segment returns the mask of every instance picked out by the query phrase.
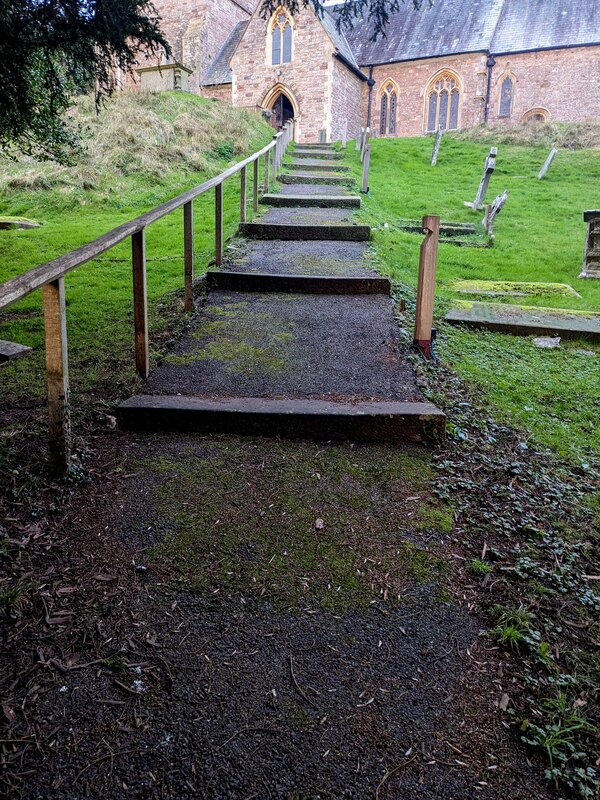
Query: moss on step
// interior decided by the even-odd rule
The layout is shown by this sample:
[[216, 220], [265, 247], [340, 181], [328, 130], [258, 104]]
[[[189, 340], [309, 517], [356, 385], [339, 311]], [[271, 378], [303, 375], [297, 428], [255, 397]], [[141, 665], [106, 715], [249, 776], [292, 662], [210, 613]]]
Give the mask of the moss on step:
[[458, 280], [451, 283], [451, 288], [458, 293], [494, 296], [510, 295], [517, 296], [553, 296], [582, 297], [569, 284], [534, 282], [522, 282], [475, 280]]
[[436, 583], [438, 593], [443, 593], [445, 567], [439, 556], [423, 544], [418, 530], [432, 528], [442, 533], [448, 523], [448, 511], [430, 496], [429, 485], [433, 475], [430, 453], [418, 449], [377, 446], [328, 445], [269, 441], [268, 449], [261, 440], [226, 438], [211, 444], [210, 452], [184, 451], [144, 464], [154, 475], [157, 518], [155, 528], [167, 532], [155, 551], [156, 558], [169, 557], [178, 568], [184, 581], [197, 592], [231, 591], [262, 596], [283, 608], [317, 605], [336, 613], [352, 607], [366, 607], [375, 600], [387, 606], [399, 602], [420, 583]]

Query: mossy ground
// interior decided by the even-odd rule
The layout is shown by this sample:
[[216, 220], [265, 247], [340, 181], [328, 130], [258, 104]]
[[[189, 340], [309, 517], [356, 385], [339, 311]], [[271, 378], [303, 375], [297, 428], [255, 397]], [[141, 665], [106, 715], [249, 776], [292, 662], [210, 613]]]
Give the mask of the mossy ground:
[[270, 442], [267, 451], [260, 440], [231, 439], [222, 439], [204, 455], [197, 448], [166, 455], [142, 465], [155, 477], [156, 527], [168, 532], [155, 550], [155, 558], [169, 558], [179, 567], [183, 580], [200, 592], [229, 591], [263, 596], [279, 605], [297, 609], [314, 604], [338, 613], [350, 607], [365, 607], [374, 602], [397, 604], [418, 585], [431, 581], [437, 593], [443, 591], [445, 568], [439, 556], [423, 544], [431, 537], [439, 542], [452, 528], [452, 513], [449, 508], [432, 500], [428, 488], [433, 475], [430, 452], [419, 449]]

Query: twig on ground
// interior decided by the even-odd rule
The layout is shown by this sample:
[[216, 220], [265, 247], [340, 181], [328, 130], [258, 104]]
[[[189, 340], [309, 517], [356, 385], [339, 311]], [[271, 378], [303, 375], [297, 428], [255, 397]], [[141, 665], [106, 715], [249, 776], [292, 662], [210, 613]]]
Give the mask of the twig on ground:
[[307, 696], [303, 691], [299, 685], [295, 677], [293, 661], [293, 657], [290, 653], [289, 660], [291, 677], [294, 685], [296, 689], [302, 698], [310, 705], [314, 706], [313, 702]]
[[387, 781], [396, 773], [405, 768], [418, 757], [415, 753], [411, 758], [399, 765], [393, 769], [388, 771], [384, 776], [382, 780], [375, 790], [375, 800], [379, 800], [381, 790]]

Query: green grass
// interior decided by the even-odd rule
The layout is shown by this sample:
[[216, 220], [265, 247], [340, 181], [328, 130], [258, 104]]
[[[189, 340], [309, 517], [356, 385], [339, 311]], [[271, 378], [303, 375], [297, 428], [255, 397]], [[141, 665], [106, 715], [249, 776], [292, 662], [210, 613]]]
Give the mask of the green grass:
[[[438, 322], [453, 300], [461, 296], [455, 292], [456, 281], [537, 282], [569, 284], [580, 296], [546, 292], [524, 298], [499, 297], [499, 302], [600, 312], [600, 281], [580, 279], [586, 227], [582, 215], [584, 209], [597, 207], [600, 176], [600, 149], [559, 152], [546, 178], [540, 182], [536, 176], [547, 155], [547, 148], [501, 144], [487, 200], [508, 189], [510, 197], [495, 226], [496, 243], [493, 248], [469, 248], [440, 243], [436, 313]], [[600, 346], [583, 341], [563, 343], [560, 350], [539, 350], [530, 339], [461, 330], [442, 324], [439, 328], [438, 353], [493, 403], [502, 419], [529, 432], [535, 441], [575, 460], [597, 458], [600, 451], [597, 386], [600, 378]], [[426, 214], [438, 214], [446, 222], [480, 222], [484, 215], [464, 206], [464, 201], [472, 201], [477, 190], [485, 156], [494, 139], [481, 143], [445, 137], [436, 168], [430, 166], [432, 137], [372, 141], [370, 192], [359, 215], [374, 227], [374, 242], [382, 272], [402, 283], [416, 287], [421, 237], [397, 229], [398, 219], [417, 219]], [[358, 155], [351, 144], [347, 153], [356, 177], [361, 173]]]
[[[0, 283], [14, 276], [85, 243], [207, 179], [265, 145], [272, 138], [272, 131], [260, 115], [182, 93], [121, 94], [96, 116], [90, 99], [81, 99], [73, 115], [82, 127], [85, 152], [74, 168], [33, 162], [0, 162], [0, 215], [34, 218], [43, 224], [40, 229], [0, 231]], [[69, 350], [73, 393], [125, 391], [134, 379], [132, 352], [132, 304], [130, 244], [126, 242], [67, 276]], [[147, 229], [148, 293], [151, 310], [151, 347], [157, 345], [157, 335], [165, 334], [173, 319], [164, 312], [180, 308], [176, 298], [167, 295], [183, 290], [183, 213], [178, 211]], [[34, 355], [2, 369], [4, 398], [10, 405], [43, 401], [45, 394], [43, 366], [43, 320], [41, 314], [41, 291], [0, 312], [0, 337], [34, 347]], [[195, 202], [195, 237], [196, 273], [201, 274], [214, 256], [214, 196], [211, 191]], [[233, 178], [224, 185], [224, 223], [226, 235], [233, 234], [239, 221], [239, 179]]]

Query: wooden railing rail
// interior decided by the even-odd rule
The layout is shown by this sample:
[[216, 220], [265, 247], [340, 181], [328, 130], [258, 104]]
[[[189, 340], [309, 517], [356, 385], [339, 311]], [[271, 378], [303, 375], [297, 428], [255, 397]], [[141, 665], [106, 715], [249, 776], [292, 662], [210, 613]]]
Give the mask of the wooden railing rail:
[[282, 166], [285, 153], [294, 136], [294, 120], [290, 120], [265, 147], [216, 176], [74, 250], [0, 284], [0, 309], [11, 305], [38, 289], [44, 288], [45, 343], [49, 414], [50, 454], [55, 472], [63, 474], [68, 470], [71, 459], [71, 445], [65, 291], [64, 278], [70, 272], [105, 253], [128, 238], [132, 240], [133, 293], [135, 358], [137, 371], [143, 379], [149, 375], [149, 356], [146, 273], [146, 227], [183, 207], [184, 241], [184, 309], [189, 312], [193, 307], [194, 253], [193, 238], [193, 201], [210, 190], [215, 189], [215, 264], [222, 265], [224, 249], [223, 210], [223, 183], [234, 175], [241, 174], [240, 217], [243, 223], [247, 217], [247, 168], [253, 165], [253, 211], [258, 211], [259, 193], [259, 160], [264, 157], [264, 192], [269, 193], [271, 179], [275, 178]]

